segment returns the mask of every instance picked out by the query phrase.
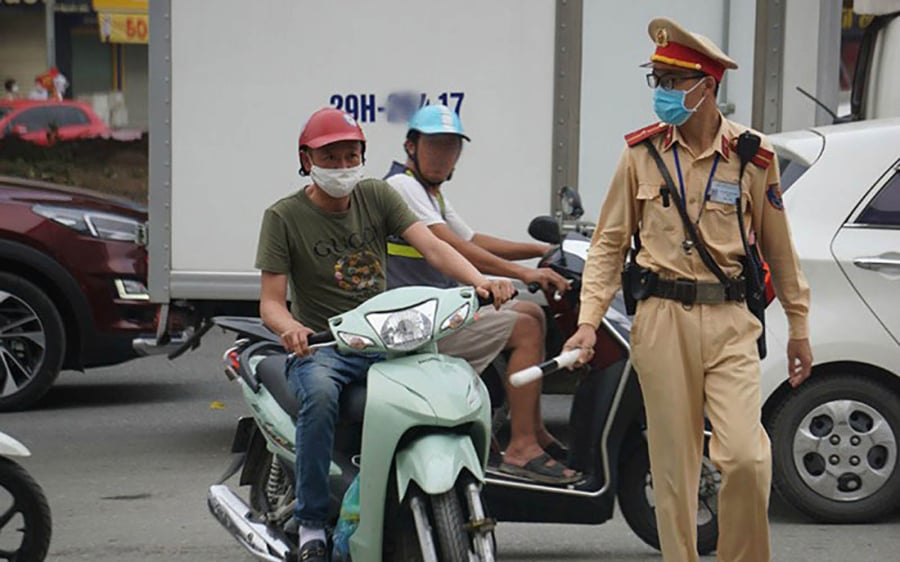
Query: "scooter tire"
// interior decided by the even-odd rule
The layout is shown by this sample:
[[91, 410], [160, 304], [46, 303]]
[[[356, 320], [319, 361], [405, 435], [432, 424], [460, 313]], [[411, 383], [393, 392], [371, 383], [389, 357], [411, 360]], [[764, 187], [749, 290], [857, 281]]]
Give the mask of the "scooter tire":
[[[0, 487], [12, 497], [12, 506], [0, 505], [0, 511], [12, 511], [13, 517], [6, 517], [0, 533], [10, 524], [14, 525], [6, 534], [21, 532], [22, 541], [16, 550], [12, 551], [12, 560], [26, 560], [30, 562], [43, 562], [48, 552], [52, 532], [51, 513], [45, 496], [41, 488], [22, 466], [11, 460], [0, 457]], [[16, 513], [22, 517], [15, 517]]]
[[467, 532], [465, 528], [466, 523], [459, 498], [455, 489], [441, 494], [430, 496], [438, 539], [438, 543], [441, 554], [441, 560], [452, 562], [467, 562], [469, 558], [469, 541]]
[[[648, 496], [652, 487], [650, 480], [650, 467], [649, 456], [646, 446], [640, 446], [623, 462], [620, 472], [620, 479], [617, 495], [620, 509], [626, 521], [635, 534], [648, 545], [658, 550], [660, 546], [658, 531], [655, 515], [655, 509]], [[697, 547], [699, 554], [705, 555], [715, 551], [718, 538], [718, 522], [716, 517], [697, 527]]]

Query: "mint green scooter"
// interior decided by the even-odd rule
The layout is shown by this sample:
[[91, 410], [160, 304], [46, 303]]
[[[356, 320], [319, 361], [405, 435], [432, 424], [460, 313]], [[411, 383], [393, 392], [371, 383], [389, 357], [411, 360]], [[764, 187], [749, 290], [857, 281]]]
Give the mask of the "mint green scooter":
[[[331, 471], [332, 521], [336, 521], [343, 493], [358, 473], [360, 480], [360, 522], [349, 543], [353, 561], [493, 562], [495, 558], [494, 523], [486, 514], [481, 495], [490, 442], [490, 400], [483, 382], [465, 361], [436, 353], [436, 341], [474, 321], [478, 307], [484, 305], [472, 287], [445, 289], [406, 287], [384, 292], [352, 310], [329, 319], [329, 330], [309, 337], [312, 346], [335, 345], [341, 353], [383, 352], [387, 359], [370, 367], [366, 385], [349, 385], [342, 393]], [[226, 374], [239, 383], [253, 415], [239, 421], [232, 451], [240, 454], [218, 483], [209, 488], [208, 501], [211, 512], [244, 547], [261, 560], [282, 561], [296, 542], [291, 526], [294, 503], [294, 446], [296, 402], [285, 381], [284, 367], [286, 356], [278, 338], [256, 319], [219, 317], [215, 324], [239, 334], [236, 344], [224, 354]], [[249, 486], [249, 505], [222, 482], [240, 472], [239, 484]]]

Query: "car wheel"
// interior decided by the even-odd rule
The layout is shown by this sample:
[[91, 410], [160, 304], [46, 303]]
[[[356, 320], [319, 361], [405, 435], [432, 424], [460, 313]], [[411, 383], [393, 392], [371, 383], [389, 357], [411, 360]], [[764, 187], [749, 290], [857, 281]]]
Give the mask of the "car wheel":
[[56, 379], [61, 368], [65, 349], [65, 333], [61, 318], [51, 299], [39, 288], [27, 280], [12, 274], [0, 273], [0, 412], [26, 408], [43, 396]]
[[832, 523], [860, 523], [875, 520], [893, 511], [900, 503], [900, 466], [897, 459], [900, 436], [900, 411], [897, 406], [898, 397], [886, 386], [859, 376], [843, 375], [811, 379], [790, 394], [774, 414], [770, 424], [772, 440], [774, 468], [774, 487], [782, 498], [816, 520]]

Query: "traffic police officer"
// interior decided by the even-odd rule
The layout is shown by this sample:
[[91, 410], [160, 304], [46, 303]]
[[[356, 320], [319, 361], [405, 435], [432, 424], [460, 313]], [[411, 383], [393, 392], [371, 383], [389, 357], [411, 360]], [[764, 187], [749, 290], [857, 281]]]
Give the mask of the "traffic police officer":
[[[809, 287], [800, 270], [781, 199], [778, 166], [769, 143], [764, 137], [743, 172], [735, 141], [747, 128], [723, 118], [716, 105], [716, 92], [725, 71], [738, 65], [705, 36], [692, 33], [665, 17], [650, 21], [648, 32], [657, 47], [649, 62], [648, 84], [654, 88], [654, 108], [661, 122], [629, 134], [602, 209], [584, 271], [579, 327], [564, 347], [582, 349], [581, 363], [590, 360], [598, 326], [620, 284], [623, 259], [637, 230], [642, 244], [635, 262], [659, 277], [655, 288], [638, 306], [631, 333], [632, 360], [639, 377], [646, 408], [649, 449], [661, 550], [667, 562], [698, 561], [696, 521], [705, 411], [713, 425], [708, 454], [723, 476], [719, 496], [719, 561], [768, 561], [770, 557], [767, 511], [771, 474], [770, 443], [760, 421], [759, 358], [756, 341], [763, 327], [743, 301], [743, 291], [724, 291], [718, 277], [704, 264], [666, 187], [667, 183], [644, 141], [656, 147], [699, 237], [717, 266], [731, 279], [741, 279], [744, 247], [738, 221], [738, 196], [746, 235], [755, 235], [771, 273], [775, 291], [787, 315], [791, 332], [787, 349], [790, 384], [795, 387], [809, 376], [812, 359], [808, 338]], [[677, 281], [690, 289], [688, 296], [671, 290]]]

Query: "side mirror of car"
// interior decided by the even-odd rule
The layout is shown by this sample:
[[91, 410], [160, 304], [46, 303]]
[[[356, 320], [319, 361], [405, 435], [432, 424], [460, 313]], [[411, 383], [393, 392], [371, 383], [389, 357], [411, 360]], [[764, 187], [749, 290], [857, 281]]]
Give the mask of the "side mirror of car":
[[552, 217], [544, 215], [536, 217], [531, 221], [528, 228], [528, 232], [531, 237], [537, 240], [550, 244], [558, 244], [562, 241], [557, 221]]
[[19, 124], [11, 127], [11, 133], [20, 136], [28, 133], [28, 129], [26, 125]]
[[564, 217], [574, 219], [580, 218], [584, 212], [579, 193], [571, 187], [565, 186], [560, 189], [559, 197], [560, 199], [560, 208]]

